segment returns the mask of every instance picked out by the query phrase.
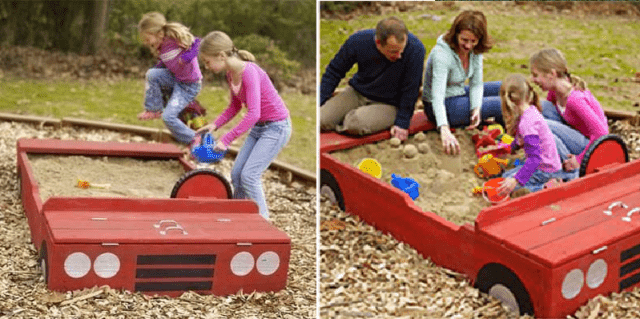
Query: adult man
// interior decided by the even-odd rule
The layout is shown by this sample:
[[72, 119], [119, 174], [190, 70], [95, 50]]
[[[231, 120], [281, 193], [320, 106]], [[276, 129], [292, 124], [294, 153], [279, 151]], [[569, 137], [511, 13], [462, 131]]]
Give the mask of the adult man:
[[[408, 130], [410, 122], [419, 93], [426, 50], [420, 40], [408, 31], [403, 22], [394, 16], [379, 21], [375, 29], [359, 31], [349, 37], [328, 65], [321, 79], [320, 92], [320, 120], [322, 130], [333, 130], [358, 135], [370, 134], [389, 128], [392, 136], [404, 140], [408, 137]], [[348, 88], [332, 97], [333, 92], [345, 75], [357, 62], [358, 72], [350, 79]]]

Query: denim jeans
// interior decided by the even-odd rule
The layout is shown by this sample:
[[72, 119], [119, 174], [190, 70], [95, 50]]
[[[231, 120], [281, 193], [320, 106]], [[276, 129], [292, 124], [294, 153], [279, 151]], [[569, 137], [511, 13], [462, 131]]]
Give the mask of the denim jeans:
[[[521, 185], [518, 183], [514, 191], [524, 187], [528, 189], [532, 192], [538, 191], [544, 188], [544, 184], [553, 178], [558, 178], [564, 181], [568, 181], [574, 179], [578, 177], [578, 171], [566, 172], [561, 169], [559, 171], [552, 173], [545, 172], [540, 170], [535, 170], [525, 185]], [[503, 178], [514, 177], [516, 173], [524, 166], [520, 165], [503, 173], [502, 176]]]
[[558, 112], [555, 106], [550, 102], [546, 100], [541, 102], [543, 110], [542, 114], [554, 136], [554, 138], [558, 152], [562, 161], [566, 160], [568, 154], [579, 155], [587, 146], [590, 140], [567, 124]]
[[258, 204], [260, 215], [267, 219], [269, 218], [269, 211], [266, 202], [261, 180], [261, 176], [282, 149], [288, 142], [291, 136], [292, 128], [291, 121], [288, 117], [286, 120], [272, 122], [263, 126], [254, 126], [250, 131], [242, 147], [236, 157], [231, 173], [231, 181], [234, 188], [234, 198], [240, 199], [245, 198], [253, 199]]
[[[445, 105], [447, 118], [450, 128], [468, 126], [470, 123], [471, 109], [469, 93], [469, 86], [465, 86], [465, 95], [445, 98]], [[484, 82], [483, 96], [480, 116], [482, 121], [492, 117], [499, 123], [504, 126], [501, 107], [501, 100], [499, 96], [501, 81]], [[424, 111], [428, 119], [435, 124], [436, 121], [431, 102], [424, 100]]]
[[[184, 83], [177, 80], [170, 70], [163, 68], [150, 68], [146, 74], [145, 97], [144, 107], [148, 111], [158, 112], [162, 110], [162, 118], [166, 126], [172, 133], [176, 140], [182, 143], [187, 144], [191, 142], [195, 136], [195, 132], [179, 119], [179, 114], [197, 95], [201, 88], [201, 82], [191, 83]], [[162, 95], [163, 90], [172, 92], [165, 108], [164, 105]]]

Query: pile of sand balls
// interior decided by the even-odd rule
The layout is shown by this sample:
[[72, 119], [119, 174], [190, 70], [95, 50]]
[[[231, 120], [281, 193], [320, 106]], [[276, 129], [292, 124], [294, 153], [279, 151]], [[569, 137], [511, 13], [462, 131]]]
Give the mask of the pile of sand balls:
[[[414, 142], [418, 143], [417, 148], [415, 145], [411, 144], [404, 145], [402, 150], [404, 157], [409, 159], [414, 158], [420, 153], [423, 154], [431, 153], [431, 149], [428, 143], [426, 142], [427, 138], [424, 132], [420, 132], [415, 134], [413, 138]], [[392, 137], [389, 142], [392, 148], [401, 148], [402, 144], [401, 140], [395, 137]]]

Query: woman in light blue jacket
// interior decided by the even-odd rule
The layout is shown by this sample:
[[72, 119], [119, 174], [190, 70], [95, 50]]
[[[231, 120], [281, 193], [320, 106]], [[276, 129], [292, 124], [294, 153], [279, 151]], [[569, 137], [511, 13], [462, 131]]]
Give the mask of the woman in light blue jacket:
[[[457, 16], [448, 32], [439, 37], [427, 60], [423, 91], [424, 109], [428, 119], [436, 124], [440, 133], [444, 151], [448, 154], [458, 154], [460, 149], [458, 141], [450, 131], [450, 127], [459, 127], [467, 125], [471, 128], [477, 127], [481, 121], [492, 117], [499, 123], [503, 124], [499, 94], [500, 86], [500, 81], [483, 83], [483, 53], [489, 51], [493, 44], [487, 32], [486, 19], [483, 13], [479, 11], [465, 11]], [[469, 86], [464, 85], [469, 78]]]

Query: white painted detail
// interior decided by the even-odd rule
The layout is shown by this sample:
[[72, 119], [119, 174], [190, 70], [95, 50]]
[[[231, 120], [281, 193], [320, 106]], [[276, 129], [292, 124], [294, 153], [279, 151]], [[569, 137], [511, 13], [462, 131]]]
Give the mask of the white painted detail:
[[80, 278], [86, 275], [90, 271], [91, 267], [91, 261], [89, 257], [85, 254], [80, 252], [76, 252], [69, 255], [66, 259], [64, 263], [64, 267], [65, 273], [69, 276], [73, 278]]
[[584, 275], [582, 271], [578, 269], [573, 269], [566, 275], [562, 284], [562, 294], [565, 299], [571, 299], [577, 296], [580, 292], [584, 284]]
[[102, 278], [110, 278], [116, 275], [120, 268], [120, 260], [115, 254], [111, 253], [103, 253], [97, 257], [94, 263], [93, 269], [96, 274], [97, 275]]
[[238, 276], [244, 276], [250, 273], [254, 266], [254, 257], [248, 252], [240, 252], [235, 255], [232, 259], [230, 264], [232, 273]]
[[258, 258], [256, 265], [258, 272], [263, 275], [270, 275], [276, 272], [279, 267], [280, 260], [278, 254], [272, 251], [268, 251], [261, 254]]
[[488, 294], [494, 297], [502, 302], [510, 311], [515, 313], [518, 316], [520, 316], [520, 312], [519, 305], [515, 296], [510, 289], [505, 286], [501, 284], [496, 284], [489, 289]]
[[329, 186], [325, 185], [323, 185], [320, 190], [320, 194], [323, 196], [327, 197], [332, 204], [337, 204], [337, 197], [334, 192]]
[[608, 267], [606, 261], [602, 259], [598, 259], [591, 264], [587, 272], [586, 280], [588, 287], [594, 289], [600, 286], [604, 281], [607, 275]]

